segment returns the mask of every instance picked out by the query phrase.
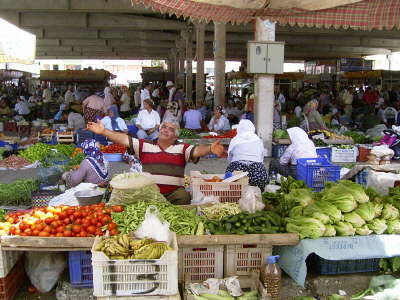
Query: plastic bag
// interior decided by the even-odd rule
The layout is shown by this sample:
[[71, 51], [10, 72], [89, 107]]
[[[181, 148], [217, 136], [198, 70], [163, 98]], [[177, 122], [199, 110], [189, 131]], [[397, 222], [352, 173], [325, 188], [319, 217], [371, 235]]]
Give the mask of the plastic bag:
[[170, 238], [169, 224], [166, 220], [162, 220], [158, 210], [156, 206], [152, 205], [147, 208], [144, 220], [137, 230], [134, 233], [137, 238], [141, 239], [146, 237], [148, 238], [152, 238], [158, 241], [162, 241], [169, 242]]
[[204, 196], [204, 194], [200, 193], [198, 193], [191, 201], [191, 205], [200, 205], [209, 204], [207, 203], [213, 204], [220, 203], [219, 197], [217, 196]]
[[248, 186], [245, 190], [244, 192], [244, 196], [239, 201], [240, 208], [244, 211], [250, 212], [251, 213], [255, 213], [256, 211], [264, 209], [265, 205], [262, 200], [262, 198], [261, 191], [259, 187], [252, 186]]
[[47, 293], [54, 287], [63, 271], [66, 265], [64, 256], [62, 253], [52, 252], [26, 252], [25, 268], [26, 272], [32, 284], [42, 293]]

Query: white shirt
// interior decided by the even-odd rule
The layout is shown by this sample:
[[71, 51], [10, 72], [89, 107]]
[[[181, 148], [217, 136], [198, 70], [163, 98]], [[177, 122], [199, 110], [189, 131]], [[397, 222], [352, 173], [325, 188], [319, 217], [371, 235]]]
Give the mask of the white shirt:
[[173, 99], [172, 99], [174, 94], [176, 90], [176, 89], [177, 88], [173, 87], [169, 89], [169, 97], [168, 99], [170, 103]]
[[183, 117], [185, 125], [185, 128], [190, 129], [195, 129], [197, 130], [202, 128], [201, 126], [201, 122], [203, 118], [201, 112], [197, 110], [191, 109], [185, 112]]
[[43, 92], [43, 97], [44, 101], [42, 102], [50, 102], [52, 98], [52, 94], [50, 90], [51, 89], [46, 88]]
[[281, 92], [278, 97], [278, 100], [280, 104], [284, 104], [286, 100], [283, 94]]
[[87, 127], [86, 126], [85, 121], [82, 115], [78, 113], [72, 112], [68, 115], [68, 128], [72, 128], [75, 130], [76, 130]]
[[153, 90], [155, 91], [152, 92], [152, 97], [155, 98], [159, 98], [159, 89], [157, 88]]
[[15, 111], [20, 115], [27, 115], [31, 112], [30, 111], [28, 104], [24, 101], [19, 101], [21, 102], [16, 103], [15, 107]]
[[73, 93], [69, 90], [67, 90], [64, 97], [64, 101], [66, 105], [70, 105], [69, 104], [74, 102], [75, 99]]
[[214, 131], [226, 131], [230, 130], [230, 124], [228, 119], [223, 115], [216, 121], [214, 116], [213, 116], [208, 125], [209, 130]]
[[150, 113], [146, 110], [144, 109], [140, 111], [136, 120], [136, 125], [139, 125], [145, 130], [151, 129], [155, 127], [160, 124], [160, 117], [158, 113], [154, 110], [153, 109]]
[[141, 109], [140, 107], [141, 111], [143, 108], [144, 110], [143, 101], [147, 99], [151, 99], [149, 90], [145, 89], [142, 89], [141, 93], [140, 97], [141, 95]]
[[[111, 118], [109, 116], [105, 116], [101, 121], [104, 125], [106, 129], [111, 130], [113, 130], [111, 122]], [[125, 121], [121, 118], [120, 117], [116, 119], [118, 127], [120, 131], [128, 130]]]
[[122, 112], [130, 111], [130, 100], [131, 100], [128, 94], [127, 93], [123, 93], [123, 94], [120, 100], [121, 103], [120, 110]]
[[256, 162], [258, 163], [263, 162], [264, 158], [264, 153], [265, 151], [263, 147], [262, 143], [254, 143], [254, 145], [252, 144], [240, 144], [235, 146], [229, 154], [229, 158], [227, 159], [231, 162], [240, 161], [247, 161]]

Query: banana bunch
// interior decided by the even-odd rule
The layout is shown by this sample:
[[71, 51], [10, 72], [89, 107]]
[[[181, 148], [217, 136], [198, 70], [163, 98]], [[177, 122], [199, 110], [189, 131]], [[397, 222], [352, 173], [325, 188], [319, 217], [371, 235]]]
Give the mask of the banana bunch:
[[140, 240], [132, 238], [129, 234], [122, 234], [120, 235], [113, 236], [111, 237], [105, 238], [97, 244], [94, 248], [95, 251], [101, 251], [105, 253], [110, 259], [159, 259], [163, 255], [165, 251], [173, 249], [163, 242], [158, 242], [150, 238], [145, 238]]

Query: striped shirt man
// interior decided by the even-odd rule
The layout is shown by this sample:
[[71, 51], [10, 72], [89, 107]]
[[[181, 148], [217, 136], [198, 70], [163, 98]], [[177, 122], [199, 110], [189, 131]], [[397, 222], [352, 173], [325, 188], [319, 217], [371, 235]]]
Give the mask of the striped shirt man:
[[156, 142], [158, 141], [150, 142], [140, 139], [130, 138], [130, 148], [134, 155], [140, 159], [143, 167], [143, 172], [147, 172], [151, 174], [156, 183], [160, 189], [160, 192], [165, 195], [169, 194], [184, 186], [184, 171], [186, 163], [191, 161], [196, 163], [199, 159], [193, 157], [195, 146], [181, 143], [175, 143], [166, 149], [162, 149]]

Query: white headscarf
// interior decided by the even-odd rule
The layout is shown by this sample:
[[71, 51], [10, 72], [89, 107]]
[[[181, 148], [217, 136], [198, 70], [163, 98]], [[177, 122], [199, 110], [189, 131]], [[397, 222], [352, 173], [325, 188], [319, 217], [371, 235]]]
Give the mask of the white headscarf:
[[301, 156], [296, 158], [312, 158], [317, 157], [316, 150], [314, 143], [310, 140], [306, 132], [302, 129], [298, 127], [293, 127], [288, 129], [287, 130], [287, 131], [291, 141], [291, 143], [297, 150], [296, 152]]
[[236, 128], [237, 134], [231, 141], [228, 150], [228, 160], [230, 156], [230, 152], [237, 146], [243, 144], [248, 144], [250, 149], [254, 149], [254, 150], [258, 149], [261, 154], [262, 152], [262, 157], [261, 162], [265, 155], [265, 151], [264, 146], [262, 141], [255, 133], [255, 128], [253, 124], [250, 120], [244, 119], [241, 120]]

